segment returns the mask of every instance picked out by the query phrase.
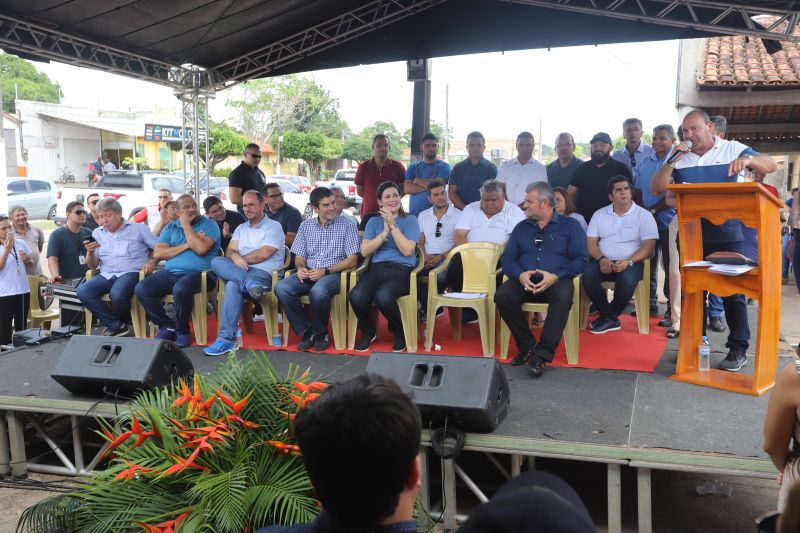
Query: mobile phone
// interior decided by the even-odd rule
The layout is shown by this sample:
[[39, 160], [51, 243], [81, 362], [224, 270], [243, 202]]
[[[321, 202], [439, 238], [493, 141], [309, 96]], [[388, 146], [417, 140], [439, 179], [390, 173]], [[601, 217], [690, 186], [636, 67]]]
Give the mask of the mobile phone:
[[537, 272], [531, 275], [531, 281], [535, 284], [536, 284], [540, 283], [543, 279], [543, 274], [539, 272]]
[[96, 240], [93, 236], [89, 235], [90, 236], [84, 237], [83, 242], [85, 244], [96, 242]]

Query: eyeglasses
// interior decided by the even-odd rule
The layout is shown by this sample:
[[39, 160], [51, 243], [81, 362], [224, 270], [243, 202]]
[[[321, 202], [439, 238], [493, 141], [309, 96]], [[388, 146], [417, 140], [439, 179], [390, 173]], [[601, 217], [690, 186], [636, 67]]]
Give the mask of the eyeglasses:
[[635, 153], [631, 153], [630, 155], [630, 159], [631, 167], [634, 168], [636, 167], [637, 163], [635, 157]]
[[435, 228], [435, 237], [441, 237], [442, 222], [440, 221], [438, 221]]
[[262, 155], [258, 155], [250, 153], [247, 153], [245, 154], [255, 159], [261, 159], [262, 157]]
[[281, 198], [285, 195], [282, 193], [278, 193], [280, 194], [268, 195], [267, 198], [274, 199]]
[[86, 214], [86, 211], [77, 209], [79, 210], [73, 210], [72, 213], [80, 216]]

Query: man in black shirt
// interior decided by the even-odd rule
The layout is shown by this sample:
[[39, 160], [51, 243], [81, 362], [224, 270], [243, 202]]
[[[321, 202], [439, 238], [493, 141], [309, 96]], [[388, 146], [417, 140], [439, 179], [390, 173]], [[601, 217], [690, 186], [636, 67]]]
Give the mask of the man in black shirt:
[[87, 228], [91, 231], [99, 227], [99, 223], [96, 221], [97, 215], [96, 205], [100, 199], [100, 195], [97, 193], [92, 193], [87, 196], [87, 202], [89, 211], [90, 212], [86, 213], [85, 222], [81, 225], [86, 228]]
[[203, 202], [203, 207], [207, 217], [215, 221], [219, 227], [221, 239], [221, 248], [225, 252], [234, 232], [239, 225], [246, 222], [246, 218], [241, 214], [235, 211], [226, 210], [220, 198], [216, 196], [209, 196]]
[[268, 183], [265, 189], [266, 205], [265, 212], [268, 218], [281, 224], [285, 237], [285, 245], [291, 247], [300, 225], [303, 221], [303, 217], [299, 210], [293, 206], [285, 202], [283, 193], [279, 184], [275, 183]]
[[53, 282], [62, 279], [71, 279], [83, 277], [87, 271], [86, 258], [87, 251], [83, 241], [93, 233], [84, 226], [86, 211], [82, 203], [75, 201], [70, 201], [66, 207], [67, 221], [65, 225], [53, 231], [49, 237], [47, 250], [48, 266], [50, 273], [49, 282]]
[[243, 194], [249, 190], [255, 190], [263, 193], [266, 180], [264, 174], [258, 167], [262, 157], [261, 149], [256, 143], [249, 143], [244, 150], [244, 159], [241, 164], [232, 171], [229, 176], [229, 191], [230, 201], [236, 205], [239, 213], [243, 213], [242, 204], [242, 200]]
[[591, 141], [591, 160], [583, 163], [575, 170], [567, 193], [572, 199], [578, 213], [582, 215], [586, 221], [589, 221], [597, 210], [610, 204], [607, 188], [608, 181], [615, 176], [623, 175], [632, 180], [631, 173], [627, 166], [611, 158], [611, 152], [614, 146], [610, 137], [607, 133], [601, 132], [594, 135]]

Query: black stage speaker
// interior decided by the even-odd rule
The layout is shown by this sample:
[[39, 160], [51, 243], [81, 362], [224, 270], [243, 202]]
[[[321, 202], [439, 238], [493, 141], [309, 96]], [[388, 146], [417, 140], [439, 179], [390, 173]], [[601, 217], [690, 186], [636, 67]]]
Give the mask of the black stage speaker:
[[446, 415], [448, 425], [469, 432], [492, 432], [507, 415], [510, 401], [508, 382], [499, 362], [493, 358], [412, 354], [374, 353], [369, 360], [366, 371], [393, 379], [406, 391], [411, 393], [414, 401], [420, 409], [425, 427], [431, 423], [434, 427], [443, 425]]
[[119, 395], [130, 397], [137, 391], [151, 389], [176, 381], [180, 377], [192, 377], [194, 372], [192, 363], [186, 355], [171, 342], [157, 339], [144, 339], [125, 337], [73, 336], [59, 358], [50, 376], [74, 394], [89, 395]]

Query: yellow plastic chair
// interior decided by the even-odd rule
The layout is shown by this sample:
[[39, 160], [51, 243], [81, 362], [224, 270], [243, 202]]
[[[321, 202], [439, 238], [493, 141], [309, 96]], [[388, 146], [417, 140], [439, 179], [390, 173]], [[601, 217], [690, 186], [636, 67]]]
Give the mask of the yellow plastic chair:
[[[135, 337], [141, 337], [145, 335], [143, 323], [144, 323], [144, 311], [134, 294], [131, 301], [131, 317]], [[88, 308], [84, 307], [85, 317], [85, 333], [91, 336], [91, 327], [93, 319], [93, 314]], [[99, 273], [99, 268], [92, 270], [88, 270], [86, 276], [86, 282]], [[110, 296], [106, 294], [101, 297], [101, 301], [111, 303]], [[141, 270], [138, 275], [140, 281], [145, 277]]]
[[[340, 272], [340, 291], [332, 297], [330, 318], [335, 348], [339, 350], [345, 349], [347, 345], [347, 281], [350, 273], [356, 269], [349, 269]], [[283, 327], [283, 333], [282, 346], [287, 347], [291, 326], [284, 314]], [[310, 306], [311, 304], [308, 295], [304, 295], [300, 297], [300, 302], [304, 305]], [[286, 271], [285, 276], [287, 277], [295, 272], [293, 271]]]
[[[644, 261], [643, 275], [642, 279], [638, 282], [634, 292], [634, 300], [639, 333], [648, 335], [650, 322], [649, 301], [650, 290], [649, 286], [650, 282], [650, 257]], [[581, 318], [580, 325], [581, 329], [586, 329], [588, 321], [589, 307], [591, 302], [581, 286]], [[602, 283], [602, 287], [606, 289], [614, 289], [615, 283], [611, 281], [606, 281]]]
[[[581, 295], [580, 276], [573, 277], [573, 294], [572, 303], [563, 335], [566, 351], [568, 364], [573, 365], [578, 364], [579, 360], [579, 327], [581, 307], [580, 302]], [[501, 316], [500, 323], [500, 344], [501, 356], [503, 360], [507, 360], [510, 338], [510, 330]], [[547, 312], [549, 305], [546, 303], [524, 303], [521, 307], [524, 312]], [[508, 278], [504, 277], [504, 281]]]
[[[421, 247], [416, 246], [417, 264], [410, 274], [410, 282], [409, 295], [398, 297], [398, 302], [406, 344], [407, 353], [415, 353], [418, 348], [419, 329], [417, 307], [417, 276], [424, 266], [424, 253]], [[354, 311], [348, 300], [348, 319], [347, 327], [348, 349], [353, 350], [355, 346], [358, 322]], [[360, 266], [350, 272], [350, 277], [348, 293], [354, 288], [360, 276], [368, 269], [372, 256], [368, 256]]]
[[[494, 296], [497, 286], [497, 276], [501, 271], [496, 267], [504, 248], [496, 243], [486, 242], [473, 242], [454, 247], [442, 263], [428, 273], [427, 325], [425, 347], [426, 351], [430, 351], [432, 346], [436, 312], [442, 307], [474, 309], [478, 314], [483, 353], [487, 357], [493, 357], [495, 341], [495, 311]], [[448, 268], [455, 255], [460, 255], [463, 267], [463, 279], [462, 294], [475, 294], [473, 298], [455, 298], [437, 292], [437, 276]], [[461, 340], [461, 312], [451, 313], [450, 317], [452, 334], [455, 340]]]
[[41, 285], [45, 282], [44, 278], [33, 275], [28, 275], [27, 277], [30, 289], [30, 301], [29, 310], [27, 318], [28, 327], [33, 328], [44, 326], [49, 330], [52, 321], [59, 318], [59, 311], [51, 309], [49, 310], [44, 310], [40, 308], [39, 296]]

